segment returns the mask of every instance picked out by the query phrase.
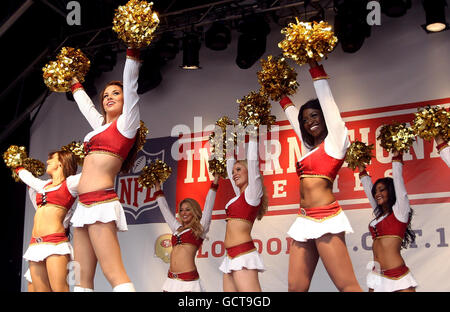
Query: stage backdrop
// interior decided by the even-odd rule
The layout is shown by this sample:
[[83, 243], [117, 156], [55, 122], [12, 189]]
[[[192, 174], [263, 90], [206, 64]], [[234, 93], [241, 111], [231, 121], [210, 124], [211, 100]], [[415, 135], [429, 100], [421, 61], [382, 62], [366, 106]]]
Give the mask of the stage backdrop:
[[[150, 130], [145, 148], [139, 155], [131, 174], [117, 178], [116, 188], [126, 212], [129, 231], [119, 235], [125, 266], [138, 291], [160, 291], [168, 270], [167, 255], [170, 248], [167, 238], [170, 231], [164, 222], [150, 190], [141, 189], [135, 181], [144, 164], [152, 159], [161, 158], [173, 168], [173, 174], [164, 185], [169, 204], [175, 212], [176, 203], [186, 196], [193, 197], [203, 204], [210, 182], [206, 160], [209, 153], [208, 135], [214, 122], [223, 115], [237, 120], [238, 105], [235, 100], [259, 88], [255, 73], [261, 68], [258, 63], [244, 71], [235, 65], [238, 33], [233, 32], [231, 45], [225, 51], [212, 51], [202, 46], [200, 53], [201, 71], [185, 71], [180, 68], [182, 53], [161, 69], [163, 81], [157, 88], [141, 95], [140, 106], [141, 118]], [[322, 62], [330, 77], [330, 85], [336, 102], [349, 129], [351, 138], [374, 144], [380, 124], [394, 120], [410, 122], [417, 107], [429, 104], [449, 106], [450, 98], [448, 60], [450, 53], [449, 32], [427, 35], [420, 26], [425, 20], [422, 5], [417, 0], [404, 17], [391, 19], [382, 14], [381, 25], [372, 27], [371, 37], [366, 39], [362, 48], [355, 54], [343, 53], [340, 46]], [[411, 224], [417, 235], [417, 243], [401, 253], [419, 283], [418, 291], [450, 291], [449, 243], [450, 219], [450, 171], [439, 157], [433, 143], [417, 140], [410, 155], [404, 155], [404, 175], [409, 198], [415, 213]], [[301, 155], [302, 149], [278, 104], [273, 102], [272, 112], [277, 118], [279, 126], [279, 139], [272, 142], [281, 148], [281, 157], [260, 163], [269, 197], [269, 211], [262, 221], [255, 221], [253, 236], [268, 270], [259, 276], [264, 291], [287, 291], [287, 278], [289, 239], [286, 233], [296, 216], [299, 201], [298, 182], [294, 167], [295, 162]], [[65, 94], [52, 93], [45, 102], [31, 129], [30, 156], [45, 161], [49, 152], [74, 140], [80, 140], [91, 130], [74, 103], [67, 100]], [[367, 226], [373, 216], [357, 176], [349, 168], [342, 168], [334, 186], [335, 193], [351, 222], [354, 232], [345, 237], [357, 278], [365, 291], [365, 278], [369, 271], [368, 264], [372, 259], [371, 240]], [[223, 243], [225, 227], [224, 205], [232, 196], [229, 180], [221, 180], [210, 231], [196, 259], [206, 291], [222, 291], [222, 277], [218, 268], [225, 254]], [[297, 106], [316, 96], [306, 67], [299, 67], [291, 62], [298, 74], [299, 91], [292, 97]], [[390, 157], [376, 144], [376, 158], [368, 169], [374, 179], [390, 174]], [[310, 291], [337, 291], [322, 265], [319, 261], [311, 286]], [[109, 80], [121, 79], [125, 55], [120, 53], [115, 70], [104, 74], [95, 82], [99, 92]], [[272, 24], [264, 57], [281, 53], [276, 44], [281, 41], [280, 26]], [[34, 209], [27, 198], [23, 248], [27, 248], [33, 223]], [[98, 266], [95, 282], [96, 291], [108, 291], [112, 290]], [[189, 128], [195, 137], [180, 137], [181, 133], [172, 130], [179, 124]], [[179, 162], [172, 158], [172, 150], [180, 150], [187, 156]], [[333, 12], [327, 12], [327, 20], [333, 24]], [[26, 284], [23, 278], [22, 289], [26, 291]], [[23, 272], [28, 268], [24, 261]], [[93, 100], [97, 103], [98, 93]]]

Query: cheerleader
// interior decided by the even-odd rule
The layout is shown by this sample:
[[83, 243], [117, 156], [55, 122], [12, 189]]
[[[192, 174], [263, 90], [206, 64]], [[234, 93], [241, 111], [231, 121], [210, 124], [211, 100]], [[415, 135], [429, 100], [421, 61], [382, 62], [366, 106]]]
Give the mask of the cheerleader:
[[74, 245], [75, 259], [80, 265], [81, 274], [80, 283], [74, 291], [89, 291], [93, 289], [93, 284], [97, 260], [106, 278], [115, 291], [136, 291], [127, 274], [122, 259], [118, 238], [117, 231], [127, 231], [127, 224], [123, 208], [114, 189], [114, 183], [116, 176], [119, 172], [127, 172], [133, 162], [137, 152], [136, 143], [136, 134], [140, 124], [140, 117], [138, 104], [137, 85], [140, 65], [139, 56], [139, 50], [128, 48], [123, 77], [123, 84], [119, 81], [109, 82], [101, 93], [101, 102], [102, 114], [98, 112], [81, 85], [74, 79], [72, 87], [73, 96], [78, 105], [81, 112], [94, 130], [87, 134], [84, 139], [87, 155], [84, 160], [79, 186], [79, 200], [72, 218], [72, 224], [74, 228]]
[[159, 206], [166, 222], [173, 233], [172, 238], [172, 251], [170, 257], [170, 265], [167, 278], [162, 288], [164, 292], [201, 292], [205, 291], [199, 278], [199, 275], [195, 263], [195, 258], [196, 254], [207, 234], [211, 222], [212, 212], [218, 186], [219, 175], [216, 174], [206, 198], [203, 213], [198, 202], [190, 198], [186, 198], [181, 201], [179, 205], [179, 222], [171, 212], [163, 192], [159, 183], [156, 184], [156, 190], [155, 194]]
[[253, 242], [251, 235], [253, 224], [256, 218], [260, 220], [267, 210], [267, 198], [260, 173], [258, 155], [258, 146], [257, 139], [251, 134], [247, 149], [247, 160], [236, 160], [233, 158], [227, 160], [227, 172], [236, 196], [227, 203], [225, 207], [226, 215], [226, 231], [224, 243], [226, 250], [226, 255], [219, 269], [223, 272], [223, 290], [227, 292], [244, 292], [249, 291], [254, 292], [261, 291], [261, 287], [259, 282], [258, 273], [265, 270], [263, 262]]
[[437, 146], [438, 154], [439, 152], [440, 156], [445, 163], [446, 163], [449, 168], [450, 166], [450, 145], [440, 136], [436, 136], [435, 139]]
[[373, 271], [368, 274], [367, 281], [369, 291], [382, 292], [414, 292], [417, 284], [409, 269], [405, 264], [400, 252], [401, 248], [407, 248], [407, 246], [415, 241], [415, 235], [410, 226], [412, 213], [410, 206], [402, 175], [403, 166], [401, 153], [395, 152], [392, 161], [392, 173], [393, 179], [389, 177], [378, 179], [373, 186], [371, 179], [367, 173], [364, 166], [359, 166], [360, 178], [365, 192], [374, 211], [375, 218], [369, 225], [369, 229], [371, 233], [373, 241], [373, 246], [372, 246], [374, 261], [378, 267], [374, 267]]
[[324, 69], [315, 62], [310, 61], [310, 72], [314, 82], [314, 86], [318, 99], [309, 101], [302, 106], [299, 112], [290, 99], [286, 96], [280, 101], [281, 105], [298, 137], [310, 151], [297, 162], [297, 174], [300, 179], [300, 207], [297, 218], [288, 231], [288, 235], [293, 238], [289, 259], [288, 286], [289, 291], [308, 291], [313, 274], [320, 257], [331, 279], [339, 291], [362, 291], [356, 279], [345, 241], [345, 233], [353, 233], [352, 227], [332, 192], [333, 182], [344, 161], [346, 151], [350, 144], [348, 137], [348, 131], [342, 119], [329, 87]]
[[69, 291], [69, 286], [66, 279], [67, 275], [67, 264], [72, 258], [72, 247], [68, 239], [69, 221], [72, 212], [71, 208], [77, 195], [77, 188], [80, 174], [75, 175], [77, 170], [77, 164], [73, 154], [66, 151], [57, 151], [49, 154], [46, 171], [51, 178], [47, 180], [42, 180], [34, 177], [32, 173], [22, 167], [15, 169], [21, 180], [28, 186], [30, 198], [36, 210], [30, 243], [23, 257], [29, 264], [29, 274], [25, 275], [29, 283], [29, 290], [40, 292], [59, 291], [57, 292]]

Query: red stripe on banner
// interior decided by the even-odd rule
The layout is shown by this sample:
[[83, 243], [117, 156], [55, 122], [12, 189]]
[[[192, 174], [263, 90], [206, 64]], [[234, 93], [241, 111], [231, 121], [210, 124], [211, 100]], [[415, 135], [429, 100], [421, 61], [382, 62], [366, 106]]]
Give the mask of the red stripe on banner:
[[445, 98], [441, 99], [438, 99], [426, 101], [417, 102], [390, 106], [359, 110], [340, 113], [343, 118], [356, 116], [360, 115], [364, 115], [395, 111], [408, 109], [428, 106], [441, 105], [450, 103], [450, 98]]

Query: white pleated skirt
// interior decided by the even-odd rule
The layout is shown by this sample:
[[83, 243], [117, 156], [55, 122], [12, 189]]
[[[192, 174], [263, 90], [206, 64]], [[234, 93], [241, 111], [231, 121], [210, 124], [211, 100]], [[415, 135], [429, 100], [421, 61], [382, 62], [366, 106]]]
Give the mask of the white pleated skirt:
[[410, 271], [406, 274], [398, 279], [392, 278], [387, 277], [372, 271], [368, 275], [366, 280], [367, 284], [367, 287], [374, 290], [374, 292], [392, 292], [400, 290], [407, 289], [411, 287], [417, 287], [418, 284]]
[[42, 242], [44, 243], [38, 243], [30, 245], [23, 256], [24, 260], [38, 262], [45, 260], [48, 257], [52, 255], [70, 255], [71, 260], [73, 260], [73, 250], [72, 245], [68, 242], [64, 242], [56, 244]]
[[83, 205], [82, 203], [78, 202], [75, 211], [72, 216], [71, 221], [73, 227], [83, 227], [86, 225], [93, 224], [97, 222], [107, 223], [113, 221], [115, 221], [118, 231], [123, 232], [128, 230], [125, 214], [122, 206], [119, 200], [114, 201], [101, 203], [93, 205], [89, 207]]
[[309, 239], [316, 239], [328, 233], [335, 234], [342, 232], [349, 233], [353, 233], [353, 230], [348, 219], [343, 210], [341, 210], [338, 214], [332, 217], [326, 219], [322, 221], [315, 221], [311, 219], [302, 216], [298, 216], [287, 232], [288, 235], [295, 240], [301, 242], [305, 242]]
[[226, 255], [223, 261], [218, 269], [224, 273], [230, 273], [233, 271], [238, 271], [244, 269], [244, 268], [249, 269], [254, 269], [260, 272], [264, 272], [265, 268], [261, 257], [257, 250], [252, 251], [252, 252], [240, 255], [232, 259]]
[[184, 281], [177, 279], [167, 278], [163, 285], [162, 290], [168, 292], [205, 292], [205, 290], [200, 280], [201, 279], [198, 279], [194, 281]]

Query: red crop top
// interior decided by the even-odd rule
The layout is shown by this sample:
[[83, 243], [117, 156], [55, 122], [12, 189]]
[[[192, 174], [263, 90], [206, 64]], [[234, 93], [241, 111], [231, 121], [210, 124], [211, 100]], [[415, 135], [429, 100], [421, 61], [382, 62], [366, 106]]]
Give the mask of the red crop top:
[[325, 152], [325, 142], [322, 142], [317, 149], [313, 151], [308, 155], [297, 163], [297, 173], [300, 178], [309, 177], [320, 177], [325, 178], [333, 182], [338, 172], [342, 166], [345, 159], [337, 159], [330, 156]]
[[191, 244], [197, 247], [198, 248], [200, 247], [203, 241], [203, 239], [199, 237], [200, 238], [196, 238], [192, 231], [192, 229], [188, 229], [178, 234], [176, 233], [172, 234], [171, 240], [172, 246], [175, 246], [181, 244]]
[[247, 221], [253, 224], [256, 218], [261, 204], [257, 206], [253, 206], [247, 203], [245, 199], [245, 192], [242, 192], [240, 196], [232, 203], [225, 207], [226, 215], [226, 220], [235, 219], [239, 219]]
[[[58, 206], [67, 210], [71, 208], [76, 198], [69, 192], [67, 185], [67, 180], [64, 180], [59, 188], [55, 190], [47, 192], [37, 193], [36, 196], [36, 204], [38, 208], [47, 204], [52, 204]], [[51, 184], [50, 181], [46, 186]]]
[[97, 152], [102, 152], [116, 156], [119, 156], [122, 160], [126, 159], [126, 158], [134, 143], [136, 139], [136, 136], [130, 139], [122, 135], [117, 128], [117, 118], [111, 125], [101, 132], [97, 134], [90, 138], [88, 142], [84, 142], [84, 148], [86, 153]]
[[401, 222], [395, 217], [394, 213], [390, 213], [390, 214], [380, 221], [374, 225], [369, 224], [369, 229], [373, 240], [383, 237], [387, 236], [396, 237], [403, 240], [406, 230], [409, 224]]

